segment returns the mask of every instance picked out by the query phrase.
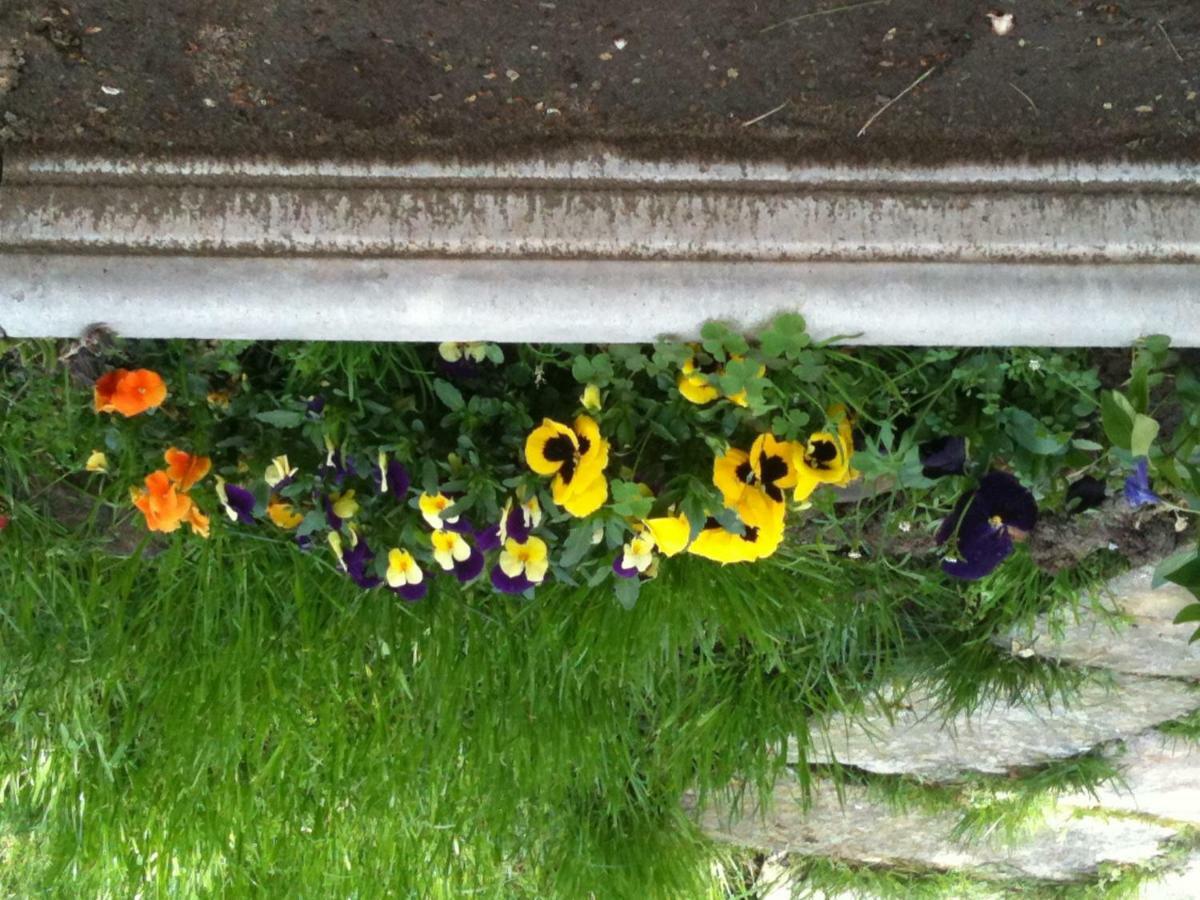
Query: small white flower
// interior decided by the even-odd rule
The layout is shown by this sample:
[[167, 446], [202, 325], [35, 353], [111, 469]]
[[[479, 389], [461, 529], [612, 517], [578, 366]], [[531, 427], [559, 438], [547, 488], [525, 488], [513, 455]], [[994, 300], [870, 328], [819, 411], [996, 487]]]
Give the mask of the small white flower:
[[1002, 13], [990, 12], [986, 14], [990, 21], [992, 29], [995, 34], [999, 36], [1006, 36], [1013, 30], [1014, 24], [1014, 17], [1012, 13]]
[[901, 521], [898, 526], [899, 530], [903, 533], [910, 533], [912, 526], [911, 522], [905, 521]]
[[1037, 358], [1030, 358], [1028, 361], [1028, 366], [1030, 370], [1036, 372], [1042, 370], [1042, 361]]
[[847, 557], [850, 559], [857, 560], [862, 558], [862, 553], [856, 550], [852, 550], [847, 553]]

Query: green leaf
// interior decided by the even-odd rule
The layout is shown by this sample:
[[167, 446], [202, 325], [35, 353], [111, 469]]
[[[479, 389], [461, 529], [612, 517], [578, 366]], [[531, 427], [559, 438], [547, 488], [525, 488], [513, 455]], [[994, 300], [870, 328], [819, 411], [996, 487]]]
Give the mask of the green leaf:
[[619, 480], [614, 480], [611, 484], [613, 500], [612, 509], [619, 516], [638, 518], [644, 518], [649, 515], [653, 505], [653, 498], [643, 495], [638, 485], [634, 482]]
[[500, 345], [492, 343], [488, 343], [485, 348], [485, 353], [488, 360], [495, 365], [501, 365], [504, 361], [504, 352]]
[[1183, 624], [1193, 622], [1200, 622], [1200, 602], [1190, 604], [1182, 608], [1173, 620], [1173, 624]]
[[1150, 360], [1141, 359], [1139, 364], [1134, 367], [1129, 384], [1129, 396], [1132, 406], [1137, 413], [1144, 413], [1148, 411], [1149, 405], [1149, 390]]
[[439, 399], [450, 409], [453, 411], [461, 410], [464, 406], [464, 399], [459, 389], [444, 379], [436, 379], [433, 384], [434, 390]]
[[614, 593], [621, 606], [627, 610], [632, 610], [637, 602], [641, 586], [640, 577], [625, 578], [617, 576], [614, 580]]
[[297, 536], [307, 536], [312, 534], [327, 527], [327, 521], [323, 510], [314, 510], [307, 513], [295, 532]]
[[1057, 455], [1065, 451], [1068, 441], [1066, 437], [1053, 433], [1042, 423], [1026, 411], [1019, 409], [1009, 409], [1007, 413], [1007, 432], [1017, 444], [1036, 455], [1047, 456]]
[[1081, 450], [1095, 452], [1101, 451], [1104, 449], [1102, 445], [1096, 442], [1089, 440], [1080, 438], [1076, 438], [1071, 441], [1072, 446]]
[[576, 381], [580, 383], [586, 383], [593, 380], [595, 374], [592, 362], [586, 357], [581, 355], [574, 358], [572, 369], [572, 374]]
[[1154, 419], [1139, 413], [1133, 419], [1130, 441], [1130, 452], [1135, 457], [1148, 456], [1151, 446], [1159, 431], [1159, 425]]
[[806, 323], [801, 315], [794, 313], [785, 313], [776, 317], [768, 329], [760, 335], [760, 345], [764, 354], [769, 358], [776, 358], [795, 355], [807, 347], [811, 341], [806, 332]]
[[1112, 445], [1120, 449], [1129, 450], [1134, 417], [1136, 414], [1128, 402], [1119, 392], [1109, 391], [1101, 394], [1101, 417], [1104, 431]]
[[255, 413], [254, 418], [259, 421], [277, 428], [292, 428], [301, 425], [305, 420], [304, 414], [300, 411], [280, 409]]
[[592, 538], [595, 528], [595, 523], [588, 521], [583, 521], [574, 526], [563, 544], [556, 563], [564, 569], [571, 569], [578, 565], [588, 553], [592, 546]]
[[1200, 550], [1193, 548], [1186, 551], [1174, 554], [1157, 565], [1152, 580], [1152, 586], [1158, 586], [1165, 582], [1171, 582], [1188, 590], [1200, 599]]

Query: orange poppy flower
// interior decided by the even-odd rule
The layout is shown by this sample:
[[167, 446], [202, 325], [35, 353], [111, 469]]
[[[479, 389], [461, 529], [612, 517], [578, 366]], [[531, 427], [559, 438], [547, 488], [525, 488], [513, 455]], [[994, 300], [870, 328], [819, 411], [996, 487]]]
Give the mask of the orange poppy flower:
[[98, 379], [94, 387], [94, 407], [96, 412], [105, 413], [117, 412], [127, 417], [135, 416], [162, 404], [167, 395], [167, 388], [161, 376], [148, 369], [132, 370], [118, 369], [107, 373]]
[[175, 486], [170, 480], [166, 472], [159, 470], [148, 475], [145, 480], [146, 491], [135, 489], [132, 493], [132, 502], [145, 516], [147, 526], [151, 531], [170, 532], [177, 530], [182, 522], [190, 519], [193, 501], [185, 494], [178, 493]]
[[193, 455], [173, 447], [166, 451], [164, 457], [168, 467], [167, 476], [176, 486], [179, 491], [185, 492], [205, 477], [211, 469], [211, 459], [205, 456]]

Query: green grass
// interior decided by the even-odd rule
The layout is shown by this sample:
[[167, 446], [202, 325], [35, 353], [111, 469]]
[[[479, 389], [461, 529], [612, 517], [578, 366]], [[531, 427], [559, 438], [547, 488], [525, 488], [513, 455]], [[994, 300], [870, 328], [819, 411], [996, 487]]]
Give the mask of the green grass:
[[[328, 562], [253, 530], [217, 532], [209, 543], [185, 538], [145, 542], [132, 557], [113, 556], [109, 538], [131, 516], [124, 486], [76, 474], [88, 448], [102, 445], [105, 430], [55, 362], [53, 345], [25, 343], [0, 392], [0, 496], [14, 517], [0, 544], [0, 891], [15, 896], [141, 896], [450, 897], [719, 897], [743, 892], [739, 850], [714, 846], [698, 833], [679, 805], [685, 791], [698, 790], [702, 802], [737, 777], [765, 792], [784, 767], [783, 744], [825, 713], [858, 710], [877, 690], [921, 676], [936, 679], [947, 713], [998, 697], [1070, 691], [1070, 670], [1014, 657], [990, 641], [996, 631], [1054, 605], [1074, 603], [1080, 587], [1103, 574], [1103, 563], [1050, 578], [1019, 553], [991, 580], [966, 587], [932, 575], [930, 560], [848, 558], [833, 551], [879, 511], [870, 501], [841, 514], [840, 532], [821, 542], [791, 546], [766, 565], [723, 568], [698, 560], [668, 561], [631, 612], [619, 607], [607, 589], [542, 588], [533, 602], [462, 592], [443, 579], [431, 600], [412, 606], [352, 587]], [[304, 351], [297, 372], [344, 374], [351, 395], [377, 371], [411, 372], [406, 354], [321, 345]]]

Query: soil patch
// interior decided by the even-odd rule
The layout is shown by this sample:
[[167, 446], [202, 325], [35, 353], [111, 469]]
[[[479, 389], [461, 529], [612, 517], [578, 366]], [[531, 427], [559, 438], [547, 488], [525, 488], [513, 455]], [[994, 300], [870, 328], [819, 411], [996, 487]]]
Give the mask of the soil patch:
[[[627, 0], [480, 0], [476, 2], [272, 0], [252, 4], [233, 0], [78, 0], [52, 4], [15, 0], [0, 9], [0, 47], [8, 88], [0, 90], [0, 137], [6, 144], [114, 152], [407, 156], [426, 154], [492, 156], [602, 142], [641, 155], [781, 156], [838, 160], [919, 160], [1062, 156], [1155, 158], [1196, 155], [1200, 130], [1200, 5], [1170, 0], [1033, 0], [997, 5], [969, 0], [722, 0], [649, 4]], [[1004, 37], [995, 33], [987, 12], [1014, 12], [1016, 26]], [[923, 75], [924, 79], [858, 134], [869, 118]]]

